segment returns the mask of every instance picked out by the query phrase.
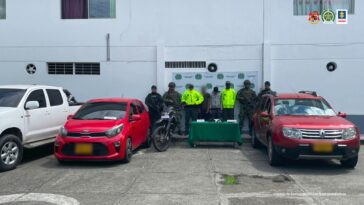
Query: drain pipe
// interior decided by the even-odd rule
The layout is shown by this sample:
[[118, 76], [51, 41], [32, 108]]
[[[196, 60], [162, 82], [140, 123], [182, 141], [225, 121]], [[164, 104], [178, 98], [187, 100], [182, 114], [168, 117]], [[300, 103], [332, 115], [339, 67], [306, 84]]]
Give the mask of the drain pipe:
[[107, 61], [110, 61], [110, 33], [107, 33], [106, 38], [107, 43], [106, 41], [107, 44]]
[[275, 79], [272, 79], [271, 60], [271, 40], [270, 42], [271, 36], [271, 21], [270, 17], [271, 15], [270, 8], [271, 0], [264, 0], [263, 3], [263, 63], [262, 74], [261, 78], [262, 82], [260, 83], [263, 88], [264, 86], [264, 81], [271, 81]]

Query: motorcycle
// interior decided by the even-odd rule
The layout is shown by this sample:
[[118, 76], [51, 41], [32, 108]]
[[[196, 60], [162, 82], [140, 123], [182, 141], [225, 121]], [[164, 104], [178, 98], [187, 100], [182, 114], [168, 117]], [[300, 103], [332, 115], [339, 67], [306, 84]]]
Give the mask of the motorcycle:
[[169, 147], [171, 142], [175, 139], [184, 139], [186, 138], [181, 137], [176, 134], [175, 133], [175, 129], [176, 129], [179, 122], [176, 116], [176, 111], [171, 107], [167, 109], [167, 112], [162, 113], [161, 119], [156, 122], [156, 128], [154, 132], [153, 131], [152, 142], [154, 147], [157, 151], [162, 152], [166, 151]]

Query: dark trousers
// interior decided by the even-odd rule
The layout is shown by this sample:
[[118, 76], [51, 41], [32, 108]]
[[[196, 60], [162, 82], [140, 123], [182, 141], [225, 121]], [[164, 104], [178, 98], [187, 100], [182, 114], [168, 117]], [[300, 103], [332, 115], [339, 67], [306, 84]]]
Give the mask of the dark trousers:
[[185, 109], [185, 133], [188, 134], [189, 134], [190, 125], [190, 121], [196, 121], [198, 116], [199, 110], [199, 108], [195, 106], [186, 106]]
[[234, 120], [234, 108], [224, 108], [223, 111], [223, 121], [232, 120]]
[[161, 117], [161, 115], [159, 114], [149, 113], [150, 121], [150, 125], [151, 133], [153, 133], [156, 128], [156, 123]]
[[212, 108], [211, 111], [211, 119], [221, 119], [221, 112], [222, 112], [220, 108]]
[[252, 130], [253, 126], [252, 121], [252, 117], [253, 113], [249, 111], [244, 110], [240, 110], [239, 117], [239, 125], [240, 129], [242, 129], [244, 125], [245, 119], [248, 119], [249, 133], [249, 135], [252, 135]]
[[208, 111], [206, 110], [201, 109], [201, 110], [198, 115], [198, 119], [204, 119], [205, 121], [209, 121], [211, 118], [211, 114], [206, 112]]

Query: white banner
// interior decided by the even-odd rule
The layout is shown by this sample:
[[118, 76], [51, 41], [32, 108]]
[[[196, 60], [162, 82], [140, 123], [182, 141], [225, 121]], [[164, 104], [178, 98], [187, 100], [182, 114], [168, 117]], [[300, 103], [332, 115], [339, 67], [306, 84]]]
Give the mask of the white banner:
[[250, 80], [252, 84], [252, 88], [258, 93], [260, 89], [258, 82], [258, 71], [251, 71], [247, 72], [220, 72], [216, 73], [200, 72], [176, 72], [172, 73], [172, 78], [176, 85], [176, 90], [182, 94], [186, 89], [186, 84], [193, 84], [196, 90], [200, 90], [202, 86], [206, 86], [211, 93], [215, 86], [219, 87], [220, 92], [225, 86], [225, 82], [229, 80], [232, 84], [236, 92], [240, 89], [243, 88], [243, 84], [245, 80]]

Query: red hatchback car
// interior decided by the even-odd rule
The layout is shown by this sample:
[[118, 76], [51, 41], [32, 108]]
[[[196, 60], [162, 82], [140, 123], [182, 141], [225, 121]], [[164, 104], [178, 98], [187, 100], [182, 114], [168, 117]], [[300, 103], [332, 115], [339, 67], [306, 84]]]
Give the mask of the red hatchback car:
[[284, 158], [297, 159], [339, 159], [344, 167], [353, 168], [356, 166], [358, 159], [358, 154], [360, 147], [360, 133], [357, 127], [352, 123], [345, 119], [346, 114], [342, 113], [336, 113], [326, 100], [318, 95], [314, 92], [301, 92], [296, 94], [265, 95], [259, 102], [253, 117], [253, 123], [252, 146], [256, 148], [262, 145], [267, 146], [269, 163], [274, 166], [281, 164]]
[[59, 134], [56, 138], [54, 147], [55, 155], [59, 162], [75, 160], [122, 160], [129, 162], [132, 156], [132, 151], [143, 145], [149, 147], [151, 141], [149, 133], [150, 124], [149, 115], [144, 104], [140, 101], [135, 99], [100, 99], [92, 100], [83, 105], [73, 116], [69, 116], [69, 120], [61, 129]]

